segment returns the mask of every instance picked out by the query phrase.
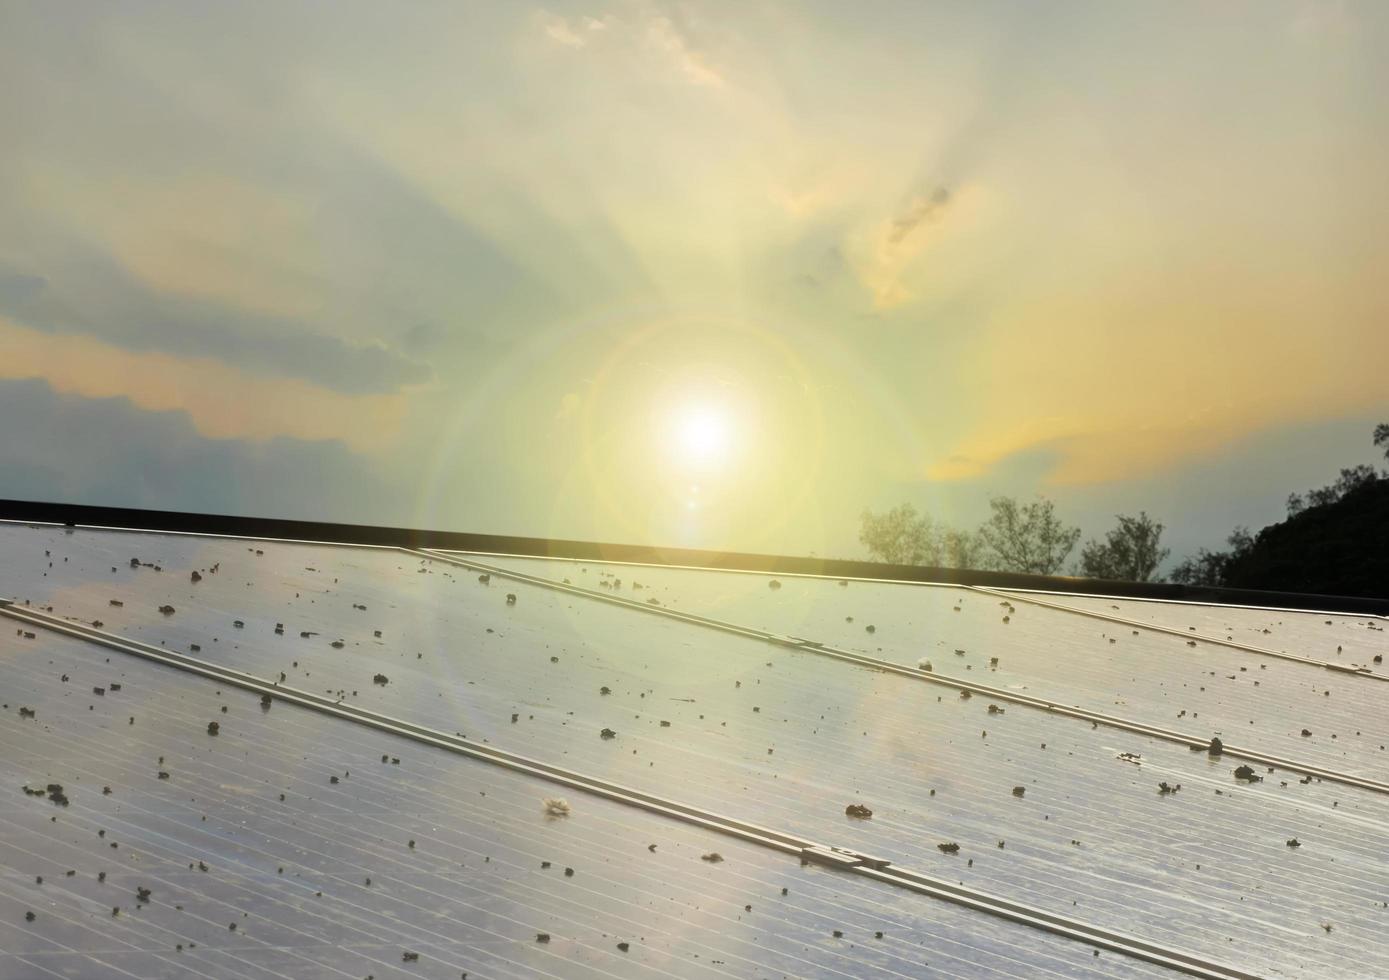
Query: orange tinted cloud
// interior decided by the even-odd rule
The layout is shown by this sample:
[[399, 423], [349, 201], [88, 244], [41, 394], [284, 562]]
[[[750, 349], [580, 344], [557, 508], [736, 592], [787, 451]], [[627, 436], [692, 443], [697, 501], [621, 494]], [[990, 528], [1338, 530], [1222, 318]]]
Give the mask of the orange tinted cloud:
[[[981, 334], [970, 362], [960, 366], [961, 386], [975, 402], [969, 428], [926, 465], [925, 476], [941, 480], [978, 478], [1009, 457], [1029, 451], [1049, 451], [1057, 460], [1046, 481], [1053, 486], [1089, 484], [1132, 479], [1179, 467], [1268, 428], [1348, 416], [1386, 405], [1385, 388], [1377, 371], [1365, 367], [1389, 358], [1389, 334], [1372, 329], [1375, 309], [1336, 310], [1335, 332], [1307, 328], [1332, 317], [1330, 310], [1318, 312], [1315, 292], [1300, 298], [1252, 299], [1238, 305], [1196, 289], [1192, 296], [1165, 299], [1149, 290], [1118, 296], [1097, 285], [1094, 292], [1061, 299], [1037, 297], [1001, 313], [993, 327]], [[1334, 287], [1367, 295], [1365, 284], [1351, 282]], [[1227, 288], [1255, 296], [1254, 289], [1232, 282]]]
[[133, 352], [81, 335], [57, 335], [29, 329], [0, 317], [0, 379], [43, 379], [57, 392], [91, 398], [124, 397], [146, 411], [183, 411], [200, 434], [217, 439], [266, 440], [281, 436], [305, 440], [339, 440], [358, 452], [387, 448], [400, 430], [406, 409], [406, 394], [349, 396], [295, 379], [259, 377], [212, 359], [187, 358], [152, 352]]

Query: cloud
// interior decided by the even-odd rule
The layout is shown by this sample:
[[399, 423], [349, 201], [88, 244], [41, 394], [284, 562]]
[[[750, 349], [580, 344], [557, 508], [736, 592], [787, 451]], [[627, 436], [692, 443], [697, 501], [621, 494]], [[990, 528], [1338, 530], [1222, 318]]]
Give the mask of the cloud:
[[62, 268], [43, 276], [0, 268], [0, 313], [21, 325], [51, 334], [85, 334], [131, 351], [162, 352], [185, 357], [218, 359], [240, 368], [288, 378], [300, 378], [328, 388], [356, 394], [386, 393], [429, 381], [433, 375], [428, 366], [401, 356], [379, 344], [355, 344], [312, 330], [292, 319], [251, 312], [205, 298], [155, 292], [130, 276], [114, 257], [88, 250], [69, 257]]
[[379, 450], [391, 445], [405, 419], [407, 395], [399, 393], [351, 396], [300, 380], [254, 375], [214, 359], [177, 356], [155, 352], [132, 352], [84, 335], [53, 335], [14, 324], [0, 315], [0, 380], [42, 379], [59, 395], [76, 395], [91, 399], [122, 397], [140, 409], [153, 412], [183, 412], [192, 428], [206, 438], [263, 441], [284, 437], [311, 440], [337, 439], [356, 450]]
[[977, 184], [967, 184], [953, 189], [940, 185], [928, 192], [916, 192], [891, 218], [881, 219], [851, 235], [846, 247], [860, 282], [872, 297], [874, 308], [881, 311], [902, 306], [917, 295], [907, 280], [919, 279], [926, 270], [918, 260], [928, 252], [947, 259], [941, 266], [955, 266], [939, 248], [948, 236], [957, 240], [963, 231], [978, 230], [980, 217], [988, 204], [988, 193]]
[[604, 32], [608, 26], [606, 21], [590, 17], [577, 18], [572, 22], [564, 17], [547, 11], [540, 11], [536, 16], [537, 23], [546, 36], [556, 43], [564, 47], [579, 48], [585, 47], [596, 33]]
[[5, 466], [0, 468], [0, 497], [324, 520], [375, 520], [388, 524], [409, 516], [400, 506], [410, 496], [388, 485], [375, 467], [337, 442], [281, 439], [260, 443], [206, 439], [191, 426], [186, 415], [175, 412], [144, 412], [124, 398], [94, 399], [59, 394], [41, 380], [0, 380], [0, 416], [6, 423]]
[[11, 304], [22, 305], [34, 301], [47, 286], [47, 281], [44, 277], [12, 272], [0, 266], [0, 304]]
[[726, 83], [724, 76], [711, 65], [705, 55], [694, 48], [684, 34], [679, 31], [669, 18], [657, 16], [649, 20], [646, 26], [646, 37], [649, 45], [656, 51], [663, 55], [693, 84], [721, 89]]
[[937, 188], [928, 196], [915, 196], [902, 214], [892, 220], [891, 229], [888, 235], [888, 242], [893, 245], [899, 245], [922, 224], [936, 221], [942, 216], [951, 198], [949, 190], [942, 186]]
[[626, 46], [668, 71], [672, 70], [693, 85], [712, 88], [723, 88], [728, 82], [708, 56], [671, 17], [660, 12], [655, 5], [637, 5], [626, 18], [610, 13], [601, 18], [587, 17], [567, 18], [549, 11], [540, 11], [535, 18], [538, 28], [547, 39], [560, 47], [576, 50], [587, 48], [602, 38], [615, 45]]

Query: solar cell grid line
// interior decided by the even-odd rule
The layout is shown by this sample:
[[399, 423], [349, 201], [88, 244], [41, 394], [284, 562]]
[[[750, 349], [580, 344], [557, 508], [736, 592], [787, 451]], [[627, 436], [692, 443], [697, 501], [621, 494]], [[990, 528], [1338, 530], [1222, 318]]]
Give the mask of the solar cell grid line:
[[[656, 595], [665, 605], [804, 638], [915, 668], [932, 653], [934, 674], [1038, 693], [1067, 705], [1095, 707], [1140, 723], [1163, 727], [1196, 725], [1175, 718], [1204, 719], [1194, 734], [1248, 743], [1258, 730], [1261, 751], [1364, 777], [1383, 778], [1384, 745], [1389, 744], [1389, 717], [1381, 713], [1376, 686], [1357, 683], [1340, 671], [1317, 671], [1171, 635], [1116, 627], [1061, 611], [1016, 602], [1011, 626], [989, 611], [996, 600], [962, 589], [895, 583], [849, 588], [827, 580], [647, 567], [645, 571], [613, 571], [564, 560], [529, 559], [501, 562], [505, 567], [558, 580], [565, 578], [612, 595]], [[1363, 634], [1349, 627], [1335, 635], [1366, 662], [1380, 649], [1353, 643]], [[1001, 666], [981, 657], [985, 650], [1002, 656]], [[1363, 640], [1373, 642], [1385, 634], [1365, 630]], [[864, 623], [877, 623], [876, 636], [865, 633]], [[1320, 700], [1313, 706], [1307, 695], [1310, 686]]]
[[[137, 812], [148, 818], [156, 816], [155, 812], [147, 808], [139, 809], [137, 805]], [[366, 908], [359, 908], [363, 914], [361, 920], [363, 927], [369, 925], [372, 921], [366, 914]], [[210, 781], [205, 779], [202, 779], [198, 782], [193, 784], [195, 789], [199, 789], [199, 796], [202, 792], [202, 783]], [[341, 815], [344, 820], [349, 820], [354, 817], [349, 811], [343, 811]], [[195, 808], [191, 808], [184, 805], [179, 806], [191, 814], [196, 812]], [[368, 818], [358, 817], [352, 821], [354, 824], [359, 824]], [[358, 873], [371, 869], [363, 865], [357, 868]], [[109, 820], [105, 823], [108, 829], [116, 825]], [[185, 775], [182, 780], [184, 785], [188, 785], [187, 781], [189, 777]], [[4, 847], [6, 842], [0, 839], [0, 847]], [[215, 779], [210, 782], [213, 787], [217, 784]], [[151, 878], [150, 880], [158, 881], [164, 879], [155, 879]], [[437, 898], [441, 896], [435, 895], [431, 897]], [[837, 975], [848, 976], [848, 974], [839, 974]], [[751, 966], [753, 965], [750, 961], [747, 965]], [[96, 775], [93, 771], [89, 775]], [[720, 950], [711, 950], [716, 953]], [[382, 880], [390, 880], [383, 877]], [[837, 973], [839, 971], [828, 971]], [[201, 772], [197, 775], [201, 777]], [[284, 842], [288, 847], [288, 842]]]
[[[139, 974], [130, 972], [111, 964], [103, 963], [102, 965], [110, 970], [112, 975], [131, 977], [135, 980], [146, 980]], [[8, 956], [16, 957], [42, 955], [34, 953], [17, 953], [11, 952], [4, 946], [0, 944], [0, 966], [3, 966], [3, 957]], [[82, 952], [58, 940], [49, 939], [53, 944], [60, 947], [62, 952], [77, 954]], [[45, 974], [62, 977], [69, 980], [71, 976], [50, 970], [37, 964], [30, 964], [35, 969], [41, 969]], [[138, 951], [138, 947], [127, 943], [127, 948], [119, 951]], [[107, 955], [116, 951], [104, 950], [96, 950], [97, 955]], [[1, 972], [0, 976], [6, 976]]]
[[[1338, 663], [1303, 656], [1205, 632], [1199, 633], [1171, 628], [1145, 620], [1119, 617], [1094, 605], [1098, 601], [1111, 599], [1157, 606], [1206, 610], [1263, 610], [1295, 617], [1329, 616], [1361, 622], [1385, 619], [1378, 614], [1279, 607], [1231, 606], [1167, 599], [1158, 599], [1079, 593], [1042, 592], [1036, 589], [975, 586], [950, 582], [906, 581], [777, 572], [779, 579], [880, 585], [890, 587], [944, 590], [956, 590], [963, 594], [996, 594], [1007, 599], [1041, 596], [1068, 596], [1078, 602], [1049, 604], [1045, 599], [1032, 604], [1068, 613], [1095, 614], [1096, 619], [1110, 618], [1125, 625], [1185, 639], [1205, 640], [1215, 645], [1279, 659], [1325, 667], [1343, 673], [1380, 680], [1389, 679], [1389, 675], [1378, 674], [1372, 669], [1358, 670]], [[592, 561], [541, 556], [490, 554], [481, 556], [471, 553], [424, 549], [423, 554], [464, 559], [483, 557], [498, 560], [510, 560], [522, 564], [563, 563], [567, 565], [605, 565], [647, 570], [652, 573], [673, 572], [702, 573], [709, 576], [744, 576], [768, 579], [770, 572], [742, 569], [716, 569], [632, 562]], [[516, 575], [526, 575], [524, 571], [513, 566], [503, 566]], [[609, 598], [600, 592], [597, 598]]]
[[[271, 693], [276, 698], [420, 741], [526, 772], [731, 835], [758, 845], [804, 856], [808, 852], [834, 850], [814, 842], [751, 825], [663, 798], [654, 797], [496, 749], [480, 752], [466, 740], [345, 705], [309, 693], [265, 682], [246, 674], [183, 655], [156, 648], [5, 604], [0, 606], [0, 613], [59, 633], [100, 643], [105, 646], [256, 692]], [[983, 912], [1200, 977], [1246, 980], [1258, 976], [1127, 935], [957, 886], [916, 872], [873, 877]], [[857, 874], [878, 870], [859, 864], [844, 869]]]
[[[350, 816], [349, 813], [343, 813], [344, 818], [347, 818], [347, 816]], [[715, 951], [713, 952], [717, 952], [719, 951]], [[186, 780], [186, 777], [185, 778]], [[201, 796], [201, 793], [200, 794]], [[846, 975], [847, 977], [847, 974]]]
[[[159, 889], [162, 895], [166, 895], [169, 888], [175, 887], [168, 875], [156, 872], [141, 876], [141, 880], [149, 882], [157, 887], [161, 885], [164, 886]], [[183, 937], [183, 934], [170, 931], [161, 927], [152, 927], [161, 932], [166, 933], [170, 944]], [[296, 948], [289, 943], [274, 943], [269, 945], [276, 949], [289, 951], [293, 955], [299, 955], [292, 952]], [[372, 918], [366, 914], [366, 909], [360, 909], [363, 914], [359, 917], [360, 927], [365, 928], [372, 922]], [[388, 948], [395, 952], [399, 950], [399, 943], [388, 943], [383, 936], [378, 944], [384, 949]], [[204, 916], [200, 916], [195, 913], [184, 913], [189, 918], [200, 919], [210, 925], [221, 926], [220, 922], [216, 923]], [[154, 853], [155, 848], [144, 842], [141, 846], [145, 853]], [[116, 826], [115, 822], [107, 821], [107, 830], [111, 829]], [[249, 921], [264, 920], [264, 916], [255, 916]], [[133, 952], [140, 948], [132, 945], [127, 948]], [[227, 911], [240, 911], [234, 906], [229, 906]], [[147, 816], [153, 815], [152, 811], [146, 810], [142, 812]], [[381, 961], [381, 966], [390, 966], [389, 961]], [[339, 898], [338, 903], [338, 912], [342, 911], [340, 907], [343, 902]], [[348, 973], [343, 973], [344, 976], [356, 976], [356, 974]], [[51, 909], [44, 914], [51, 915]], [[277, 977], [285, 975], [277, 973]], [[117, 923], [124, 921], [117, 919]], [[131, 872], [125, 872], [128, 876]], [[232, 955], [228, 952], [224, 951], [228, 955]], [[306, 939], [311, 938], [305, 935]]]
[[972, 591], [1009, 599], [1016, 599], [1036, 605], [1082, 616], [1227, 647], [1262, 656], [1338, 671], [1369, 680], [1389, 681], [1389, 674], [1377, 673], [1367, 668], [1362, 670], [1354, 669], [1330, 662], [1271, 649], [1189, 630], [1183, 630], [1149, 621], [1126, 617], [1091, 609], [1045, 600], [1018, 591], [994, 589], [980, 586], [966, 586]]
[[[150, 665], [143, 669], [149, 670], [152, 669], [157, 669], [155, 665]], [[1020, 976], [1032, 976], [1033, 973], [1025, 972], [1020, 974]], [[85, 718], [85, 715], [82, 716]], [[198, 794], [201, 795], [201, 793]]]
[[[1211, 746], [1211, 738], [1149, 724], [988, 685], [910, 668], [901, 664], [817, 642], [723, 622], [714, 619], [559, 582], [506, 568], [432, 552], [417, 552], [420, 557], [437, 560], [634, 610], [750, 637], [936, 685], [979, 694], [1059, 715], [1166, 740], [1197, 749]], [[1220, 755], [1279, 768], [1388, 795], [1387, 783], [1222, 741]]]
[[[618, 784], [578, 778], [561, 767], [503, 751], [401, 719], [384, 716], [350, 704], [264, 680], [253, 675], [98, 630], [80, 623], [71, 623], [15, 605], [12, 601], [0, 598], [0, 615], [72, 636], [85, 638], [116, 649], [293, 703], [447, 747], [469, 755], [593, 791], [600, 791], [650, 809], [697, 820], [706, 819], [701, 811]], [[796, 854], [811, 842], [748, 822], [723, 820], [725, 831]]]
[[[95, 902], [82, 900], [58, 889], [48, 888], [49, 895], [55, 894], [72, 899], [68, 904], [75, 911], [82, 911], [84, 907], [86, 912], [90, 913], [94, 911]], [[161, 894], [165, 893], [172, 884], [167, 876], [161, 876], [159, 872], [152, 872], [140, 876], [140, 880], [149, 882], [156, 886], [162, 885]], [[170, 944], [184, 938], [184, 934], [175, 932], [161, 926], [142, 923], [144, 929], [165, 935]], [[185, 920], [199, 920], [211, 927], [222, 928], [222, 924], [202, 915], [184, 910]], [[142, 947], [129, 942], [120, 952], [143, 952]], [[110, 940], [119, 942], [121, 937], [109, 929], [103, 935]], [[120, 929], [128, 919], [118, 917], [111, 920], [115, 924], [114, 928]], [[101, 953], [99, 949], [94, 951], [90, 949], [80, 950], [64, 947], [69, 952], [81, 952], [88, 955], [94, 952]], [[276, 949], [293, 950], [290, 945], [283, 943], [271, 944]], [[54, 915], [50, 898], [50, 904], [45, 909], [45, 917]], [[202, 976], [212, 976], [192, 969], [187, 967], [187, 972]], [[154, 853], [153, 848], [146, 844], [142, 846], [146, 853]], [[75, 919], [66, 919], [75, 925], [80, 923]], [[160, 949], [160, 955], [167, 953], [167, 949]], [[190, 958], [196, 958], [191, 951], [185, 950], [190, 953]], [[355, 976], [355, 974], [342, 973], [346, 976]], [[123, 873], [128, 876], [132, 875], [131, 871]], [[104, 912], [105, 905], [99, 907]], [[275, 976], [285, 976], [277, 972]], [[235, 907], [228, 907], [231, 912]]]

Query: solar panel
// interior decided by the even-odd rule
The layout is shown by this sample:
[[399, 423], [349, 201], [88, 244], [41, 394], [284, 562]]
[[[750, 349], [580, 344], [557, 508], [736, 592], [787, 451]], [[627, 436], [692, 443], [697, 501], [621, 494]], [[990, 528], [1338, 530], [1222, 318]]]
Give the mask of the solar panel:
[[[1370, 787], [1385, 767], [1368, 734], [1330, 739], [1326, 720], [1379, 683], [1353, 676], [1223, 648], [1217, 653], [1159, 633], [1109, 644], [1104, 621], [966, 590], [487, 558], [496, 574], [401, 551], [46, 528], [2, 527], [0, 591], [30, 603], [4, 642], [4, 690], [24, 692], [38, 718], [4, 712], [11, 780], [90, 781], [67, 808], [16, 791], [15, 813], [71, 820], [78, 806], [110, 807], [130, 797], [90, 792], [103, 775], [78, 763], [101, 758], [143, 801], [120, 824], [143, 847], [172, 834], [185, 866], [194, 841], [224, 865], [247, 861], [238, 908], [287, 927], [294, 890], [265, 861], [348, 888], [363, 913], [391, 926], [430, 922], [417, 887], [446, 897], [447, 941], [404, 930], [429, 962], [476, 976], [593, 973], [759, 975], [1148, 975], [1159, 967], [991, 914], [914, 893], [916, 879], [1189, 956], [1210, 976], [1389, 973], [1389, 947], [1380, 939], [1389, 796]], [[808, 864], [621, 800], [572, 789], [373, 727], [375, 717], [426, 728], [462, 746], [506, 754], [821, 846]], [[1165, 698], [1212, 656], [1240, 658], [1261, 683], [1217, 685], [1190, 728], [1262, 711], [1227, 742], [1285, 755], [1302, 769], [1261, 765], [1237, 779], [1242, 760], [1148, 733], [1149, 718], [1184, 727]], [[292, 957], [281, 942], [200, 945], [200, 969], [219, 977], [342, 961], [350, 975], [423, 975], [374, 938], [357, 944], [329, 930]], [[602, 895], [625, 895], [622, 915], [586, 896], [579, 911], [526, 861], [568, 861]], [[723, 873], [736, 870], [802, 899], [773, 924]], [[219, 669], [321, 699], [327, 716], [217, 680]], [[1316, 715], [1319, 738], [1276, 738], [1278, 698]], [[472, 871], [480, 853], [525, 876], [444, 873], [453, 858]], [[665, 951], [638, 950], [623, 921], [667, 938]], [[164, 667], [122, 648], [123, 638], [183, 658]], [[1136, 725], [1094, 723], [1060, 709], [1073, 703]], [[527, 929], [513, 936], [491, 914], [515, 904]], [[718, 894], [729, 914], [706, 920], [687, 911]], [[564, 791], [572, 814], [547, 818], [541, 800]], [[107, 636], [81, 639], [58, 632], [67, 617]], [[145, 976], [187, 961], [161, 947]], [[42, 955], [84, 957], [91, 935]], [[562, 916], [548, 943], [534, 943], [545, 914]], [[374, 865], [373, 886], [356, 885], [335, 859], [367, 875]], [[891, 862], [879, 873], [863, 864], [865, 853]], [[506, 569], [541, 575], [546, 582], [506, 577]], [[1043, 687], [1055, 710], [1032, 703]], [[727, 862], [698, 860], [716, 848]], [[0, 912], [11, 929], [19, 907]]]
[[[668, 607], [788, 635], [802, 635], [847, 650], [909, 666], [928, 661], [934, 674], [1021, 691], [1066, 705], [1081, 705], [1143, 724], [1241, 743], [1253, 740], [1272, 753], [1383, 780], [1389, 776], [1389, 714], [1381, 710], [1389, 674], [1371, 672], [1371, 679], [1217, 643], [1226, 634], [1158, 632], [1133, 623], [1076, 615], [994, 591], [891, 583], [848, 583], [808, 577], [782, 577], [771, 591], [767, 578], [739, 573], [592, 565], [577, 562], [487, 558], [486, 563], [593, 586], [622, 577], [626, 596], [655, 596]], [[1359, 622], [1363, 645], [1357, 661], [1373, 667], [1373, 656], [1389, 651], [1385, 634], [1364, 628], [1365, 618], [1336, 617], [1342, 630]], [[1184, 623], [1193, 607], [1147, 603]], [[1111, 601], [1091, 599], [1086, 608], [1118, 616]], [[1298, 656], [1313, 656], [1321, 648], [1310, 646], [1293, 649]], [[1309, 614], [1289, 613], [1281, 618], [1294, 623]]]
[[[4, 783], [15, 790], [6, 799], [0, 903], [0, 975], [161, 976], [366, 976], [569, 976], [734, 975], [903, 976], [927, 969], [945, 975], [1152, 975], [1156, 969], [1109, 956], [1098, 966], [1089, 948], [922, 898], [909, 900], [858, 880], [781, 858], [760, 848], [600, 799], [569, 797], [569, 814], [550, 817], [542, 804], [556, 789], [537, 779], [458, 758], [278, 702], [264, 709], [259, 698], [166, 668], [93, 650], [80, 641], [46, 633], [29, 642], [5, 644]], [[19, 786], [61, 784], [66, 804], [18, 793]], [[19, 703], [35, 711], [34, 718], [19, 718]]]
[[1322, 660], [1350, 667], [1362, 666], [1377, 674], [1385, 673], [1382, 661], [1389, 648], [1386, 630], [1389, 626], [1384, 617], [1294, 610], [1259, 608], [1075, 595], [1016, 593], [1021, 596], [1030, 595], [1057, 604], [1111, 616], [1130, 618], [1244, 645]]

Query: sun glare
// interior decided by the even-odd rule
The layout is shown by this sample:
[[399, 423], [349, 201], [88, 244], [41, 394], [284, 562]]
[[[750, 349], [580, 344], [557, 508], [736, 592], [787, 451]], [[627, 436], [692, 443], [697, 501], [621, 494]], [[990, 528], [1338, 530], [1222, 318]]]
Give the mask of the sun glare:
[[721, 463], [728, 454], [731, 442], [731, 426], [726, 412], [712, 405], [691, 405], [683, 408], [677, 412], [674, 421], [671, 448], [679, 461], [693, 466], [704, 467]]

